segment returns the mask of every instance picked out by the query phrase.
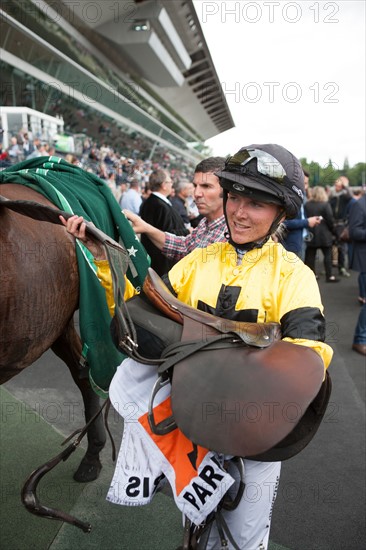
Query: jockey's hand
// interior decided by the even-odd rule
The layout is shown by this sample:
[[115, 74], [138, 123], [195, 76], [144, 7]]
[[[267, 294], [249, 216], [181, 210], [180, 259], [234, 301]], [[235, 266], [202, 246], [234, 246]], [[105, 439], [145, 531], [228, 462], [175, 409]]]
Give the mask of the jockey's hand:
[[85, 247], [90, 251], [94, 258], [94, 259], [98, 261], [107, 259], [104, 248], [101, 244], [90, 237], [86, 232], [86, 225], [82, 216], [78, 216], [76, 215], [72, 216], [67, 220], [60, 214], [60, 219], [62, 223], [66, 228], [67, 232], [82, 242]]

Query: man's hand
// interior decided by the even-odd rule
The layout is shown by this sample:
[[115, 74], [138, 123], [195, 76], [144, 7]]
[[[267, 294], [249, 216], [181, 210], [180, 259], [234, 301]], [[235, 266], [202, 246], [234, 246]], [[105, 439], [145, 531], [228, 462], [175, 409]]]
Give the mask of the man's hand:
[[132, 227], [136, 234], [145, 233], [155, 246], [161, 250], [163, 249], [165, 242], [165, 233], [146, 222], [142, 218], [136, 214], [128, 210], [122, 210], [126, 217], [131, 223]]
[[133, 230], [137, 233], [143, 233], [148, 232], [150, 226], [151, 225], [146, 222], [139, 216], [131, 211], [130, 211], [126, 209], [122, 210], [122, 211], [125, 215], [127, 219], [131, 222]]
[[66, 228], [67, 232], [74, 236], [74, 237], [78, 239], [86, 246], [93, 256], [95, 260], [99, 261], [107, 259], [104, 248], [99, 242], [95, 241], [86, 234], [86, 225], [82, 216], [78, 216], [76, 215], [72, 216], [67, 220], [60, 214], [60, 219], [62, 223]]
[[322, 216], [313, 216], [308, 218], [308, 224], [310, 228], [314, 227], [318, 225], [322, 222], [323, 219]]

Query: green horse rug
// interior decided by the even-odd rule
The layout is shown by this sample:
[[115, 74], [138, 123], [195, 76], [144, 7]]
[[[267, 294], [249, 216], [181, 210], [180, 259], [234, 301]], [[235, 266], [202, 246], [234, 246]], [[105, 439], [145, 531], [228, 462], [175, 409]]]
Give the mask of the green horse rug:
[[[57, 207], [66, 212], [82, 216], [115, 240], [120, 242], [129, 253], [129, 267], [126, 275], [134, 286], [139, 289], [143, 284], [149, 265], [149, 258], [147, 254], [120, 208], [107, 184], [95, 175], [58, 157], [51, 156], [27, 160], [0, 171], [0, 184], [5, 183], [21, 184], [29, 187], [42, 194]], [[91, 253], [76, 239], [76, 250], [80, 280], [79, 320], [84, 359], [89, 367], [89, 377], [95, 391], [102, 397], [107, 397], [109, 385], [117, 367], [125, 357], [113, 344], [110, 329], [111, 319], [103, 289], [96, 275], [96, 270]]]

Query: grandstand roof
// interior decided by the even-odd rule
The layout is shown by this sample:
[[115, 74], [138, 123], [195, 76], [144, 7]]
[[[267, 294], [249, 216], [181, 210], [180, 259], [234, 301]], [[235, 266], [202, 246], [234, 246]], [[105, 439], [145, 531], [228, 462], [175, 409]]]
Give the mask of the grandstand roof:
[[[71, 2], [64, 0], [58, 9], [66, 20], [71, 24], [112, 61], [123, 73], [140, 82], [178, 114], [203, 140], [210, 138], [233, 127], [234, 123], [199, 22], [192, 0], [105, 0], [99, 3], [82, 0]], [[51, 6], [55, 6], [54, 0], [47, 0]]]

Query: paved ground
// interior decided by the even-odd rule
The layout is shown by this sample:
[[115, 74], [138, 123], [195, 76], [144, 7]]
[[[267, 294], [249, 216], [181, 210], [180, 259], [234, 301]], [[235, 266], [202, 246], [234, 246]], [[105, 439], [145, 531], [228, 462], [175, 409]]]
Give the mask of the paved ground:
[[[5, 385], [0, 393], [1, 403], [0, 427], [1, 449], [0, 475], [1, 501], [0, 550], [77, 550], [93, 548], [107, 548], [111, 550], [173, 550], [181, 543], [181, 520], [170, 498], [163, 494], [158, 495], [150, 507], [123, 508], [105, 502], [105, 496], [113, 471], [109, 443], [103, 453], [103, 468], [101, 478], [92, 484], [81, 486], [72, 481], [72, 474], [82, 454], [81, 449], [42, 481], [40, 493], [46, 504], [63, 509], [92, 524], [92, 533], [86, 534], [74, 527], [54, 521], [39, 518], [28, 513], [20, 503], [20, 490], [24, 480], [34, 468], [60, 452], [59, 445], [63, 437], [82, 425], [82, 409], [81, 400], [64, 365], [52, 353], [48, 353], [23, 373]], [[357, 275], [336, 284], [329, 284], [319, 281], [327, 317], [327, 341], [334, 347], [335, 355], [330, 369], [333, 385], [331, 401], [323, 423], [313, 441], [302, 453], [283, 464], [281, 480], [272, 523], [270, 550], [342, 550], [366, 548], [365, 513], [365, 359], [351, 350], [353, 332], [360, 308], [357, 302]], [[111, 425], [118, 446], [122, 427], [118, 416], [111, 414]]]

